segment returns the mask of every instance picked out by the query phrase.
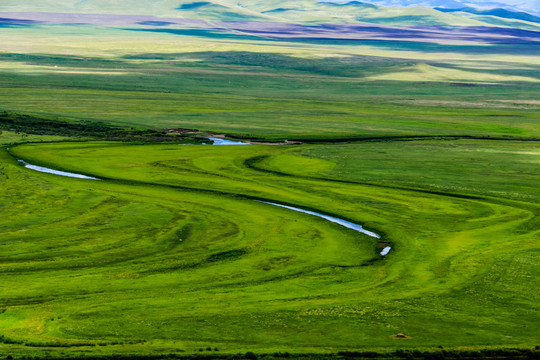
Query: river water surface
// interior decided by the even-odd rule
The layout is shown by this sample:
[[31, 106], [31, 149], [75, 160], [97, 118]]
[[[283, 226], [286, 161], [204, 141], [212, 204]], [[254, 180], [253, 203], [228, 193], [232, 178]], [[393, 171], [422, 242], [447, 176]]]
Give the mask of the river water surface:
[[20, 162], [27, 168], [37, 171], [47, 173], [63, 176], [68, 177], [84, 179], [99, 180], [101, 179], [97, 178], [80, 174], [68, 172], [61, 171], [48, 168], [30, 164], [23, 160], [17, 160]]
[[234, 141], [220, 138], [210, 137], [208, 139], [213, 141], [214, 142], [213, 145], [252, 145], [249, 143], [238, 141]]

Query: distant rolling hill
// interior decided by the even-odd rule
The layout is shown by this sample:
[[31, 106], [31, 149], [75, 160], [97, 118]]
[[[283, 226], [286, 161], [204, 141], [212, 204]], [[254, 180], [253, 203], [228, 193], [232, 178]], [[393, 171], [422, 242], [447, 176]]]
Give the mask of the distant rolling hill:
[[[532, 14], [540, 15], [540, 0], [505, 0], [501, 1], [483, 0], [365, 0], [367, 2], [381, 6], [402, 7], [410, 7], [425, 6], [433, 8], [454, 9], [458, 9], [471, 8], [484, 10], [497, 9], [502, 9], [514, 12], [524, 12]], [[347, 1], [345, 0], [322, 0], [325, 1]]]
[[536, 16], [525, 12], [521, 12], [511, 11], [501, 8], [492, 9], [486, 10], [481, 10], [473, 8], [445, 9], [447, 8], [434, 8], [437, 10], [442, 12], [451, 13], [467, 13], [477, 15], [481, 15], [492, 16], [500, 18], [522, 20], [531, 22], [540, 23], [540, 16]]
[[453, 42], [480, 42], [490, 44], [540, 44], [540, 18], [530, 14], [501, 9], [479, 10], [468, 8], [455, 9], [423, 7], [384, 7], [358, 1], [278, 0], [138, 0], [136, 6], [128, 0], [46, 0], [38, 2], [26, 0], [3, 0], [0, 4], [0, 26], [34, 26], [48, 24], [86, 24], [171, 33], [182, 35], [194, 34], [207, 36], [252, 37], [271, 39], [350, 41], [374, 39], [388, 41]]
[[300, 23], [347, 23], [364, 22], [397, 26], [445, 25], [452, 26], [483, 26], [495, 23], [500, 26], [528, 28], [538, 23], [538, 17], [524, 13], [518, 13], [502, 9], [481, 11], [462, 7], [459, 11], [454, 9], [450, 10], [445, 6], [437, 9], [425, 6], [407, 7], [385, 7], [357, 1], [344, 2], [340, 1], [294, 0], [215, 0], [201, 1], [179, 0], [139, 0], [135, 7], [131, 1], [121, 0], [114, 1], [100, 0], [52, 0], [36, 1], [4, 0], [0, 3], [0, 12], [32, 12], [77, 13], [139, 15], [148, 15], [224, 21], [270, 21]]

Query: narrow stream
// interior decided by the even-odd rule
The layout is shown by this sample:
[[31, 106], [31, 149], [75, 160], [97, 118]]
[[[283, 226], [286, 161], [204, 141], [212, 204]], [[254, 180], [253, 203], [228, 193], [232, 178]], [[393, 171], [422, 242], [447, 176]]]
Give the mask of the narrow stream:
[[80, 174], [68, 172], [61, 171], [47, 168], [35, 165], [30, 164], [23, 160], [17, 160], [20, 162], [27, 168], [37, 171], [47, 173], [63, 176], [68, 177], [84, 179], [96, 180], [100, 180], [101, 179], [97, 178]]
[[240, 141], [234, 141], [220, 138], [210, 137], [208, 139], [213, 141], [214, 142], [213, 145], [250, 145], [252, 144], [248, 143]]
[[361, 225], [350, 222], [343, 219], [338, 218], [307, 210], [290, 206], [274, 203], [262, 201], [261, 202], [268, 204], [285, 208], [295, 211], [304, 213], [323, 218], [324, 219], [338, 224], [350, 229], [352, 229], [365, 234], [372, 237], [380, 238], [380, 235], [370, 231], [364, 229]]
[[[331, 222], [338, 224], [345, 227], [379, 239], [380, 235], [365, 229], [362, 226], [343, 219], [319, 213], [312, 211], [294, 207], [265, 201], [259, 201], [267, 204], [280, 207], [307, 214], [319, 217]], [[75, 173], [61, 171], [39, 166], [30, 164], [23, 160], [17, 160], [20, 162], [27, 168], [33, 170], [41, 172], [53, 174], [61, 176], [83, 179], [96, 180], [102, 180], [98, 178]], [[391, 249], [391, 247], [387, 245], [379, 254], [383, 256], [387, 255]]]
[[[265, 201], [260, 201], [262, 202], [271, 205], [289, 209], [295, 211], [319, 217], [329, 221], [365, 234], [369, 236], [374, 237], [379, 239], [380, 235], [365, 229], [362, 226], [343, 219], [311, 211], [299, 208], [294, 207]], [[380, 253], [380, 255], [385, 256], [390, 252], [391, 248], [390, 246], [386, 246]]]

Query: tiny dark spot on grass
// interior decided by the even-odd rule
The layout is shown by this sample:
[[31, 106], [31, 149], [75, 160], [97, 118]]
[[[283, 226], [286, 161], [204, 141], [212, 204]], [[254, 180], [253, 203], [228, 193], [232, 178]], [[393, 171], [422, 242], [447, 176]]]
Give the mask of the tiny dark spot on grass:
[[236, 249], [232, 250], [226, 251], [210, 255], [207, 259], [207, 262], [213, 262], [227, 260], [231, 260], [242, 256], [248, 253], [248, 251], [244, 249]]

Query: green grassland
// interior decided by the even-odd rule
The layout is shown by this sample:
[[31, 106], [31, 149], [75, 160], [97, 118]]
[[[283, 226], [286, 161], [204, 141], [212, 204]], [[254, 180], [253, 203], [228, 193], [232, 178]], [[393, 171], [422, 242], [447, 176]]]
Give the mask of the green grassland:
[[186, 29], [174, 34], [161, 32], [85, 26], [40, 26], [1, 30], [7, 35], [0, 54], [0, 110], [29, 113], [47, 117], [60, 117], [158, 129], [183, 127], [227, 133], [239, 137], [274, 139], [330, 139], [380, 136], [437, 135], [509, 136], [523, 138], [538, 137], [540, 69], [536, 45], [513, 44], [491, 45], [394, 41], [322, 42], [276, 40], [238, 36], [231, 38], [217, 34], [206, 35]]
[[[538, 142], [492, 141], [463, 140], [452, 141], [415, 141], [369, 142], [350, 144], [338, 144], [331, 146], [313, 146], [300, 150], [292, 150], [276, 156], [261, 159], [255, 164], [258, 169], [285, 173], [297, 176], [306, 176], [355, 182], [428, 189], [428, 190], [466, 194], [488, 195], [536, 203], [540, 202], [537, 185], [540, 181], [537, 169], [540, 164], [540, 148]], [[303, 162], [306, 157], [314, 163], [307, 168]]]
[[[0, 78], [0, 100], [4, 110], [23, 112], [44, 116], [58, 116], [83, 120], [104, 121], [120, 125], [152, 127], [156, 129], [181, 127], [224, 132], [239, 137], [275, 139], [309, 139], [403, 135], [456, 135], [538, 137], [539, 112], [535, 97], [539, 87], [533, 83], [513, 83], [494, 85], [461, 86], [454, 83], [425, 83], [389, 81], [366, 81], [349, 76], [312, 74], [319, 71], [338, 72], [347, 67], [348, 74], [355, 71], [373, 73], [385, 68], [368, 62], [366, 66], [361, 58], [357, 63], [338, 66], [330, 61], [309, 61], [305, 71], [258, 68], [252, 72], [245, 64], [240, 71], [232, 64], [224, 64], [225, 68], [174, 65], [165, 60], [148, 66], [140, 65], [124, 70], [125, 75], [73, 74], [62, 75], [9, 73]], [[388, 68], [401, 67], [390, 60]], [[32, 61], [52, 62], [47, 57]], [[237, 58], [255, 54], [238, 53]], [[276, 59], [270, 53], [262, 58]], [[295, 59], [284, 57], [289, 63]]]
[[[187, 29], [165, 32], [91, 26], [37, 25], [1, 27], [0, 64], [0, 116], [26, 121], [26, 126], [1, 123], [0, 165], [0, 356], [47, 358], [192, 355], [221, 356], [239, 353], [335, 354], [341, 351], [374, 351], [381, 355], [399, 350], [424, 351], [476, 351], [483, 349], [533, 349], [538, 343], [539, 210], [540, 58], [534, 45], [399, 41], [280, 41], [236, 34]], [[93, 139], [110, 130], [139, 135], [139, 131], [166, 136], [162, 128], [189, 128], [266, 141], [303, 140], [303, 145], [202, 146], [167, 143], [153, 145], [132, 136], [119, 138], [136, 142], [80, 141], [91, 127]], [[309, 209], [351, 220], [382, 236], [381, 241], [313, 216], [259, 202], [268, 201]], [[96, 176], [100, 181], [66, 178], [25, 169], [16, 159], [52, 168]], [[240, 14], [253, 16], [239, 5], [222, 1]], [[46, 9], [72, 2], [40, 2]], [[393, 248], [386, 257], [378, 254], [386, 244]], [[55, 131], [35, 129], [57, 123]], [[410, 337], [403, 339], [391, 337], [399, 332]]]
[[[91, 354], [198, 352], [198, 348], [218, 348], [221, 353], [242, 352], [271, 353], [284, 350], [296, 353], [321, 353], [352, 350], [428, 349], [461, 346], [466, 350], [492, 346], [519, 347], [535, 346], [539, 320], [534, 308], [537, 301], [538, 241], [537, 168], [531, 165], [528, 176], [522, 175], [519, 163], [538, 163], [538, 147], [525, 152], [522, 142], [490, 141], [455, 141], [444, 144], [462, 149], [440, 157], [465, 162], [470, 155], [466, 150], [492, 153], [492, 158], [511, 175], [522, 176], [522, 181], [506, 184], [505, 194], [497, 194], [499, 173], [480, 170], [453, 180], [462, 187], [435, 191], [424, 180], [397, 182], [400, 187], [387, 186], [391, 179], [365, 179], [367, 173], [384, 169], [393, 172], [395, 142], [323, 146], [253, 146], [235, 147], [168, 145], [124, 145], [104, 142], [86, 143], [27, 144], [10, 148], [11, 155], [39, 164], [99, 176], [103, 181], [76, 180], [24, 170], [4, 152], [2, 189], [10, 215], [1, 219], [2, 249], [3, 336], [11, 342], [0, 348], [3, 352], [52, 351], [57, 354], [73, 354], [87, 351]], [[393, 248], [387, 257], [378, 256], [377, 240], [311, 216], [259, 203], [255, 199], [291, 204], [353, 220], [383, 235]], [[430, 159], [433, 143], [411, 142], [402, 146], [402, 156]], [[382, 160], [352, 167], [338, 158], [368, 157], [376, 147], [387, 152], [387, 168]], [[455, 173], [450, 162], [438, 162], [439, 178]], [[403, 177], [418, 175], [419, 167], [396, 168]], [[477, 182], [485, 183], [484, 192], [469, 189]], [[410, 339], [395, 339], [390, 336], [401, 331]], [[341, 176], [340, 166], [349, 166], [348, 178]], [[53, 343], [64, 348], [46, 348]]]
[[0, 144], [11, 144], [27, 142], [43, 142], [47, 141], [48, 142], [53, 141], [68, 140], [68, 138], [62, 136], [52, 135], [41, 135], [37, 136], [33, 134], [19, 133], [14, 132], [10, 131], [0, 131]]

